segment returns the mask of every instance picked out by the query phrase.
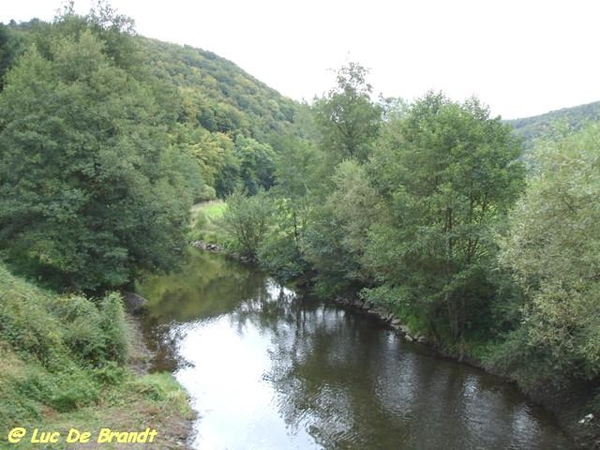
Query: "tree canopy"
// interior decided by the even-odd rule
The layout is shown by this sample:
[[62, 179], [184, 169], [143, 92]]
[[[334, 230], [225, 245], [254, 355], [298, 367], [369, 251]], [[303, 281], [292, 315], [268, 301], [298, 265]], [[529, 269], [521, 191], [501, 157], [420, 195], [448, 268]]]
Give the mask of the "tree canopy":
[[597, 200], [600, 193], [600, 155], [598, 151], [600, 129], [597, 124], [559, 140], [540, 143], [535, 153], [536, 167], [525, 192], [511, 215], [510, 232], [502, 242], [501, 262], [513, 271], [516, 280], [526, 294], [526, 302], [522, 309], [523, 325], [509, 340], [503, 364], [511, 366], [524, 385], [542, 381], [560, 385], [574, 378], [592, 378], [600, 372], [600, 317], [598, 313], [600, 286], [600, 211]]
[[91, 28], [77, 33], [56, 33], [42, 54], [34, 44], [7, 74], [5, 88], [0, 97], [0, 233], [2, 244], [14, 266], [54, 286], [90, 290], [122, 285], [139, 269], [164, 269], [175, 263], [176, 249], [181, 249], [191, 196], [181, 172], [181, 164], [194, 161], [170, 147], [166, 137], [166, 123], [151, 88], [117, 66], [106, 50], [107, 46]]

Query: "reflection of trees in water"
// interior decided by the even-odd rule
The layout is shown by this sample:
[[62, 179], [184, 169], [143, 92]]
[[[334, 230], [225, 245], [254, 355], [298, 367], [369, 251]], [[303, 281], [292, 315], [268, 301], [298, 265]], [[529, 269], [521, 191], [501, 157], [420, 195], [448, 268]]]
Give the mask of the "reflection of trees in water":
[[292, 322], [298, 308], [295, 302], [297, 297], [295, 293], [275, 283], [271, 280], [261, 279], [261, 283], [251, 292], [247, 292], [245, 298], [234, 311], [230, 314], [230, 322], [241, 332], [245, 326], [251, 325], [255, 327], [262, 333], [266, 332], [273, 333], [278, 336], [280, 327], [288, 325]]
[[265, 276], [257, 271], [217, 256], [192, 250], [188, 255], [188, 259], [180, 271], [166, 275], [149, 277], [138, 285], [138, 292], [149, 301], [143, 316], [143, 329], [149, 346], [156, 355], [153, 366], [155, 370], [174, 370], [183, 363], [177, 357], [177, 350], [185, 325], [174, 327], [173, 323], [183, 323], [199, 319], [207, 319], [228, 313], [233, 309], [245, 298], [260, 297], [265, 289]]
[[561, 436], [540, 437], [537, 420], [530, 415], [523, 417], [525, 406], [522, 398], [514, 398], [492, 377], [474, 372], [468, 367], [436, 358], [426, 351], [419, 352], [417, 347], [409, 348], [394, 335], [385, 333], [375, 324], [363, 317], [335, 308], [319, 307], [281, 293], [275, 296], [265, 295], [248, 303], [237, 317], [242, 325], [247, 321], [271, 334], [271, 369], [265, 376], [278, 393], [277, 408], [292, 432], [302, 427], [323, 447], [329, 449], [355, 449], [396, 448], [405, 450], [429, 448], [483, 448], [560, 449], [565, 443]]
[[[272, 365], [263, 378], [275, 389], [277, 408], [290, 430], [305, 429], [318, 444], [328, 449], [367, 449], [480, 448], [551, 449], [568, 448], [562, 436], [551, 430], [540, 433], [540, 426], [520, 397], [515, 397], [492, 377], [477, 373], [464, 366], [438, 359], [420, 347], [408, 346], [393, 334], [386, 333], [373, 321], [342, 309], [326, 307], [274, 284], [259, 273], [222, 259], [202, 256], [192, 260], [185, 275], [172, 275], [144, 284], [150, 302], [149, 323], [156, 325], [174, 319], [180, 322], [209, 318], [227, 314], [231, 325], [242, 337], [246, 328], [257, 330], [271, 342], [269, 352]], [[173, 351], [178, 345], [177, 334], [162, 336], [167, 362], [173, 361]], [[185, 333], [185, 323], [175, 328]]]
[[321, 445], [327, 448], [372, 448], [373, 442], [382, 441], [382, 436], [374, 437], [372, 433], [390, 434], [393, 424], [374, 394], [378, 374], [371, 369], [379, 364], [377, 348], [380, 340], [385, 338], [384, 334], [363, 326], [357, 326], [357, 321], [364, 320], [338, 309], [325, 308], [301, 299], [292, 299], [284, 292], [278, 295], [255, 300], [240, 312], [240, 324], [249, 321], [270, 333], [273, 345], [270, 351], [273, 364], [265, 379], [271, 383], [278, 393], [277, 406], [281, 415], [292, 431], [302, 427]]
[[237, 306], [242, 299], [251, 297], [257, 292], [264, 288], [264, 275], [247, 267], [215, 255], [195, 251], [190, 253], [187, 261], [180, 271], [169, 275], [149, 277], [139, 284], [138, 291], [149, 300], [148, 308], [148, 318], [154, 325], [173, 321], [184, 322], [205, 318], [215, 317], [229, 312]]

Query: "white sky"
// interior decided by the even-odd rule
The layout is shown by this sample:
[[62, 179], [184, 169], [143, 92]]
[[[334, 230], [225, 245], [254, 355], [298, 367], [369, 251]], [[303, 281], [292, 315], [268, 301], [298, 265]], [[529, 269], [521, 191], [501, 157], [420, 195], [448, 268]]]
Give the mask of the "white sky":
[[[334, 76], [330, 69], [338, 69], [344, 62], [355, 61], [370, 69], [370, 81], [376, 94], [402, 97], [409, 100], [422, 95], [429, 89], [442, 90], [453, 99], [462, 100], [474, 94], [491, 107], [492, 113], [508, 119], [540, 114], [548, 111], [600, 100], [600, 59], [597, 54], [600, 43], [600, 0], [334, 0], [113, 0], [109, 3], [121, 13], [133, 17], [139, 34], [171, 42], [190, 45], [212, 51], [232, 61], [254, 76], [285, 95], [300, 100], [322, 95], [334, 85]], [[60, 5], [60, 0], [1, 0], [0, 21], [6, 23], [11, 19], [25, 21], [35, 17], [50, 21]], [[91, 4], [89, 0], [74, 0], [77, 11], [86, 14]]]

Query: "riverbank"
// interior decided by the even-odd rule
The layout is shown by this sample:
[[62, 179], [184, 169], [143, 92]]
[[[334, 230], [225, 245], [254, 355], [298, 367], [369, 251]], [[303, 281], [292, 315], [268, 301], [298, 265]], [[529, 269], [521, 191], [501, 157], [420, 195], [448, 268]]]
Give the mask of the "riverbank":
[[188, 449], [186, 440], [191, 431], [193, 415], [187, 394], [169, 373], [149, 374], [147, 370], [152, 356], [146, 345], [135, 318], [124, 313], [120, 295], [112, 293], [101, 299], [88, 299], [82, 296], [53, 294], [11, 274], [0, 265], [0, 356], [4, 367], [0, 374], [0, 447], [18, 450], [57, 450], [70, 449], [75, 445], [84, 450], [104, 450], [124, 448], [125, 440], [128, 449]]
[[[558, 391], [547, 388], [532, 392], [522, 391], [524, 395], [550, 412], [555, 416], [560, 426], [567, 434], [578, 448], [582, 450], [600, 450], [600, 411], [590, 407], [590, 386], [581, 385]], [[453, 359], [505, 379], [507, 383], [516, 384], [513, 380], [498, 372], [475, 357], [466, 353], [459, 354], [440, 347], [425, 335], [410, 330], [401, 319], [385, 308], [375, 306], [359, 299], [350, 299], [336, 296], [334, 303], [359, 313], [376, 318], [391, 328], [408, 342], [414, 342], [431, 347], [443, 357]]]

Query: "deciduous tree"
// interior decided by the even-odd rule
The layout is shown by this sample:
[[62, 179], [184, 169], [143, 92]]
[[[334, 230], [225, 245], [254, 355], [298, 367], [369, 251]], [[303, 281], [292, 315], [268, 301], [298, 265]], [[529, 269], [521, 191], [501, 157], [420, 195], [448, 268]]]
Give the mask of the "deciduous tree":
[[456, 341], [483, 316], [493, 292], [487, 275], [497, 250], [493, 238], [494, 226], [507, 212], [522, 186], [523, 170], [518, 160], [520, 148], [510, 134], [510, 129], [499, 120], [489, 118], [489, 111], [474, 99], [461, 104], [451, 101], [442, 94], [430, 93], [412, 105], [404, 117], [388, 124], [371, 166], [373, 182], [386, 201], [380, 220], [371, 230], [369, 250], [365, 262], [386, 285], [401, 288], [398, 294], [409, 310], [425, 318], [434, 334], [445, 335]]
[[122, 285], [139, 269], [169, 268], [176, 260], [177, 249], [182, 247], [183, 232], [191, 199], [185, 187], [185, 181], [166, 152], [167, 145], [163, 119], [150, 89], [118, 67], [104, 51], [104, 45], [89, 29], [76, 36], [54, 37], [48, 45], [49, 57], [44, 57], [33, 47], [7, 75], [5, 88], [0, 97], [0, 232], [2, 245], [13, 265], [57, 287], [92, 290]]

